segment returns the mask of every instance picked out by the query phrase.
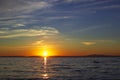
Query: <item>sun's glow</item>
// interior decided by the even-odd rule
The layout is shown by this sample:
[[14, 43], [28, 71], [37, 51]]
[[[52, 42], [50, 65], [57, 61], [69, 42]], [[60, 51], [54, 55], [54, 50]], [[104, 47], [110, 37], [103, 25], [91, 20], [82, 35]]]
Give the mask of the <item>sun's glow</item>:
[[48, 52], [46, 51], [44, 51], [43, 54], [44, 57], [47, 57], [48, 56]]
[[36, 48], [35, 55], [37, 56], [46, 57], [55, 56], [55, 49], [54, 49], [50, 47], [46, 47], [44, 48]]

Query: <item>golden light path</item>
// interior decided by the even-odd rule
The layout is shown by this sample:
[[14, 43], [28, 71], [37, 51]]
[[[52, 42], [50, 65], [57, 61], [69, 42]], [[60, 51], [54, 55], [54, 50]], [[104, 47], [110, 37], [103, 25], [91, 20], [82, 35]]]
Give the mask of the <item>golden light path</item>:
[[47, 72], [47, 60], [48, 52], [46, 51], [43, 52], [44, 63], [44, 67], [42, 68], [44, 68], [43, 72], [44, 72], [42, 76], [43, 76], [43, 79], [48, 79], [49, 78]]

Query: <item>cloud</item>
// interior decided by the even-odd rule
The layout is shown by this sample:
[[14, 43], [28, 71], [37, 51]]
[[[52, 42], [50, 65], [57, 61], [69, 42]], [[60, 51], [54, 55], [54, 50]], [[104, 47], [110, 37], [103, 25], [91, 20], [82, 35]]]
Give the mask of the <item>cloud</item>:
[[52, 20], [53, 20], [56, 19], [54, 20], [61, 19], [69, 19], [73, 17], [71, 16], [55, 16], [53, 17], [47, 17], [47, 19]]
[[[60, 32], [56, 29], [52, 27], [42, 27], [38, 29], [20, 29], [10, 30], [6, 30], [2, 31], [4, 32], [0, 31], [2, 35], [0, 35], [0, 38], [9, 38], [22, 37], [27, 37], [40, 36], [47, 36], [58, 35]], [[4, 35], [4, 33], [5, 33], [5, 34]]]
[[96, 29], [99, 28], [101, 28], [101, 26], [91, 26], [93, 27], [89, 27], [81, 29], [80, 32], [83, 32]]
[[[80, 5], [73, 5], [74, 8], [74, 6], [76, 7], [74, 11], [75, 13], [75, 10], [78, 12], [86, 13], [81, 11], [86, 10], [88, 10], [89, 13], [90, 9], [92, 11], [96, 10], [98, 7], [98, 9], [103, 7], [103, 9], [107, 9], [108, 7], [111, 8], [119, 8], [119, 5], [116, 6], [116, 4], [111, 5], [111, 3], [109, 3], [114, 1], [112, 0], [14, 0], [16, 1], [10, 0], [1, 0], [0, 3], [0, 13], [3, 14], [9, 14], [13, 13], [11, 14], [27, 13], [33, 12], [37, 10], [41, 10], [39, 14], [43, 13], [42, 12], [44, 13], [44, 10], [47, 14], [47, 12], [50, 13], [53, 11], [51, 10], [58, 11], [59, 9], [59, 7], [56, 7], [60, 4], [70, 3], [74, 2], [78, 3], [79, 1]], [[62, 10], [59, 11], [63, 12]], [[108, 3], [108, 5], [105, 4]], [[67, 12], [69, 10], [68, 8]], [[48, 9], [45, 8], [50, 8]], [[72, 12], [73, 14], [73, 11]]]
[[[107, 1], [109, 0], [103, 0], [99, 1], [95, 0], [87, 0], [83, 2], [88, 2], [79, 6], [82, 7], [89, 7], [96, 6], [94, 5], [100, 6], [100, 4], [108, 3], [112, 1], [111, 0]], [[91, 3], [88, 3], [89, 2]]]
[[105, 43], [115, 43], [117, 41], [113, 40], [97, 40], [98, 42]]
[[[88, 1], [84, 4], [79, 5], [79, 8], [86, 10], [92, 11], [93, 12], [98, 10], [111, 9], [119, 9], [120, 7], [120, 5], [118, 4], [113, 4], [115, 3], [111, 4], [113, 2], [115, 2], [112, 0], [101, 0], [99, 1], [95, 0], [91, 0], [91, 2]], [[117, 2], [117, 0], [115, 1], [116, 2]], [[107, 5], [106, 6], [106, 4], [107, 4]]]
[[5, 32], [10, 29], [8, 28], [0, 28], [0, 34], [4, 34], [8, 32]]
[[51, 5], [46, 2], [42, 1], [38, 2], [28, 2], [28, 6], [25, 6], [18, 10], [25, 12], [26, 13], [30, 12], [41, 9], [45, 8], [50, 6]]
[[37, 1], [23, 0], [14, 0], [16, 1], [10, 0], [1, 0], [0, 3], [0, 10], [1, 12], [0, 13], [5, 14], [9, 14], [13, 13], [11, 14], [22, 13], [28, 13], [33, 11], [42, 9], [50, 6], [51, 5], [47, 2], [43, 1]]
[[[79, 18], [80, 19], [78, 15], [82, 15], [84, 16], [86, 14], [91, 14], [96, 12], [96, 10], [106, 9], [113, 8], [119, 8], [119, 5], [114, 4], [112, 5], [108, 3], [110, 2], [112, 2], [112, 0], [99, 0], [101, 1], [95, 0], [0, 0], [0, 18], [1, 16], [0, 20], [0, 24], [3, 26], [10, 26], [14, 24], [20, 23], [21, 24], [31, 24], [38, 23], [38, 22], [42, 24], [48, 22], [49, 25], [50, 21], [55, 20], [68, 19], [70, 21], [69, 19]], [[61, 6], [64, 5], [69, 6], [65, 8], [65, 9]], [[76, 1], [77, 5], [71, 3]], [[71, 5], [74, 7], [69, 7]], [[109, 4], [107, 6], [106, 3], [107, 3]], [[67, 4], [70, 3], [70, 5]], [[30, 15], [32, 16], [29, 16]], [[72, 16], [74, 17], [71, 17]]]
[[6, 33], [7, 32], [1, 31], [0, 30], [0, 34]]
[[7, 21], [12, 20], [21, 19], [30, 18], [32, 16], [30, 15], [23, 15], [19, 16], [11, 16], [7, 17], [9, 16], [0, 17], [0, 21]]
[[25, 24], [29, 22], [29, 23], [31, 22], [27, 20], [32, 20], [30, 19], [34, 17], [31, 15], [18, 15], [20, 16], [16, 15], [14, 16], [4, 16], [0, 17], [0, 26], [5, 26], [14, 27], [25, 26]]
[[12, 27], [22, 27], [26, 25], [23, 24], [16, 24]]
[[64, 1], [69, 3], [70, 2], [91, 2], [96, 0], [64, 0]]
[[88, 46], [96, 44], [96, 42], [84, 41], [86, 42], [80, 42], [83, 44]]
[[44, 41], [45, 40], [39, 40], [41, 41], [37, 41], [33, 43], [31, 44], [33, 45], [42, 45]]
[[[76, 2], [76, 3], [79, 3], [80, 5], [76, 5], [76, 7], [74, 11], [74, 13], [77, 12], [77, 13], [82, 13], [82, 14], [85, 14], [86, 13], [88, 14], [88, 13], [90, 14], [90, 13], [92, 14], [95, 13], [96, 11], [98, 11], [98, 10], [104, 10], [104, 9], [119, 9], [120, 8], [120, 5], [119, 4], [114, 4], [118, 2], [119, 3], [117, 0], [64, 0], [64, 2], [66, 2], [66, 3], [75, 3]], [[87, 11], [85, 12], [85, 11]], [[112, 4], [111, 4], [112, 3]], [[76, 8], [77, 8], [77, 9]], [[75, 11], [76, 10], [76, 11]]]
[[89, 27], [86, 27], [79, 30], [76, 30], [69, 33], [73, 33], [74, 34], [75, 33], [86, 32], [90, 31], [104, 27], [105, 26], [93, 26]]
[[93, 40], [91, 41], [81, 41], [81, 43], [87, 46], [98, 44], [109, 44], [117, 42], [114, 40]]
[[94, 9], [98, 10], [111, 9], [117, 9], [118, 8], [119, 10], [120, 6], [120, 5], [107, 5], [109, 6], [104, 6], [93, 8]]

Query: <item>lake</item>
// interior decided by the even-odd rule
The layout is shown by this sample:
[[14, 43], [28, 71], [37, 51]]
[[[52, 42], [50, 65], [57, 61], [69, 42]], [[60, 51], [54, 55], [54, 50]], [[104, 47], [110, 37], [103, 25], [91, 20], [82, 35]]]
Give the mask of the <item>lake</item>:
[[0, 57], [0, 80], [120, 80], [120, 57], [50, 57], [44, 58], [40, 57]]

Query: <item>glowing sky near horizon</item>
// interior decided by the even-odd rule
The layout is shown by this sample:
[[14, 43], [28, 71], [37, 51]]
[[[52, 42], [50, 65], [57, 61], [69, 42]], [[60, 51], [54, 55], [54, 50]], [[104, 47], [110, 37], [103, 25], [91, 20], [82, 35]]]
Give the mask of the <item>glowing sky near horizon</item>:
[[93, 54], [117, 55], [120, 55], [120, 0], [0, 0], [0, 56], [34, 56], [38, 54], [37, 52], [41, 52], [45, 49], [51, 53], [51, 55], [58, 56], [77, 56]]

